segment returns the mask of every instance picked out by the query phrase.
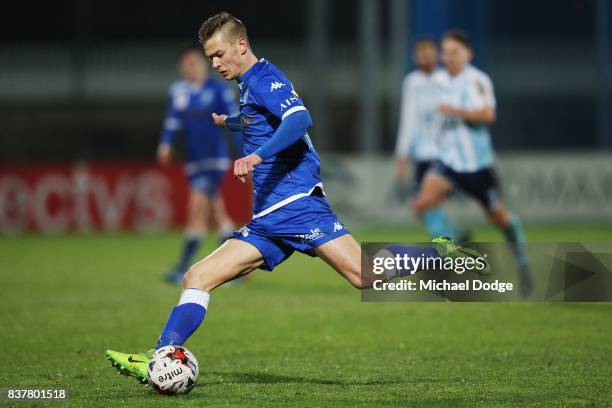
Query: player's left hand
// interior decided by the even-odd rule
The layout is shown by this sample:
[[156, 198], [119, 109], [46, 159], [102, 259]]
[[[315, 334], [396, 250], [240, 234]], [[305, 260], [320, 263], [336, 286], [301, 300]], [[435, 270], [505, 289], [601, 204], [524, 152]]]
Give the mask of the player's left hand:
[[262, 158], [253, 153], [243, 158], [239, 159], [234, 162], [234, 176], [243, 183], [246, 182], [246, 177], [255, 169], [253, 168], [262, 162]]
[[226, 128], [226, 126], [225, 122], [228, 116], [224, 114], [220, 115], [215, 114], [217, 113], [212, 113], [212, 116], [211, 114], [214, 123], [216, 127]]

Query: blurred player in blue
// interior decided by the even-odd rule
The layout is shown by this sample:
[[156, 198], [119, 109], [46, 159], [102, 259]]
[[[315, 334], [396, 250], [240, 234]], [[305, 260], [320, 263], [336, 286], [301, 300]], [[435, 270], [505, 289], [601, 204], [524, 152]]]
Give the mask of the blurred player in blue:
[[520, 221], [516, 215], [510, 213], [502, 201], [494, 168], [494, 155], [488, 126], [496, 120], [496, 103], [492, 82], [488, 75], [470, 64], [473, 54], [467, 34], [459, 29], [447, 32], [442, 40], [442, 59], [446, 69], [436, 73], [433, 78], [439, 89], [440, 95], [437, 109], [443, 117], [438, 127], [439, 137], [439, 160], [429, 168], [424, 178], [418, 195], [413, 202], [413, 208], [418, 216], [433, 208], [437, 208], [453, 189], [459, 189], [475, 198], [482, 206], [489, 220], [503, 232], [507, 240], [513, 243], [520, 273], [520, 287], [524, 297], [529, 294], [532, 287], [523, 229]]
[[[436, 42], [432, 39], [425, 36], [415, 41], [413, 56], [417, 69], [407, 74], [402, 83], [400, 114], [395, 154], [396, 170], [399, 186], [399, 190], [403, 192], [404, 188], [409, 182], [410, 167], [412, 167], [414, 191], [418, 192], [424, 176], [430, 165], [438, 159], [438, 143], [436, 123], [439, 119], [436, 103], [439, 97], [439, 90], [433, 78], [440, 70], [438, 66], [438, 48]], [[423, 212], [422, 219], [431, 237], [447, 236], [456, 241], [463, 241], [468, 239], [464, 232], [452, 225], [441, 207], [436, 207]], [[406, 200], [405, 195], [401, 194], [401, 199]]]
[[189, 194], [184, 244], [179, 261], [166, 277], [169, 282], [180, 283], [194, 256], [212, 225], [216, 225], [219, 239], [223, 241], [231, 235], [235, 227], [226, 212], [219, 190], [224, 175], [231, 165], [227, 140], [224, 130], [217, 127], [211, 119], [211, 115], [214, 111], [229, 115], [238, 115], [238, 107], [234, 93], [226, 84], [208, 76], [208, 64], [200, 48], [191, 47], [183, 49], [179, 56], [178, 66], [183, 79], [170, 86], [167, 112], [158, 148], [158, 162], [164, 166], [171, 162], [173, 153], [172, 145], [179, 133], [185, 136], [186, 162], [185, 170], [189, 185]]
[[[237, 79], [240, 90], [240, 116], [212, 115], [217, 126], [243, 131], [245, 157], [234, 162], [234, 176], [244, 183], [247, 177], [252, 177], [254, 186], [253, 219], [214, 252], [188, 270], [183, 280], [183, 291], [177, 305], [173, 310], [154, 349], [144, 353], [131, 354], [108, 350], [106, 355], [120, 371], [144, 381], [147, 377], [147, 361], [154, 350], [167, 345], [182, 345], [201, 324], [207, 312], [211, 291], [223, 284], [260, 268], [270, 271], [297, 251], [321, 258], [354, 286], [358, 288], [371, 287], [374, 280], [382, 278], [388, 280], [407, 271], [389, 270], [383, 276], [375, 277], [361, 274], [362, 262], [371, 262], [362, 252], [360, 246], [332, 211], [325, 197], [322, 181], [319, 176], [320, 161], [307, 132], [311, 124], [310, 115], [292, 84], [278, 68], [264, 59], [257, 59], [250, 48], [245, 27], [241, 21], [224, 12], [210, 18], [200, 27], [199, 35], [206, 54], [215, 69], [227, 80]], [[427, 248], [392, 245], [384, 249], [387, 254], [412, 257], [424, 256], [441, 258], [473, 255], [445, 239], [441, 239], [435, 247]]]

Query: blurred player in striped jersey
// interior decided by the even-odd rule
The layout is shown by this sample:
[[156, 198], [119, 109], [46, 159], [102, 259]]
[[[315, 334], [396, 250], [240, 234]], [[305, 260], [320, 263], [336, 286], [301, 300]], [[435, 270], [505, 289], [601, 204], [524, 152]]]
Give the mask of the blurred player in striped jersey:
[[[396, 147], [395, 151], [396, 171], [400, 189], [409, 183], [410, 166], [412, 168], [415, 191], [418, 191], [427, 170], [438, 157], [438, 147], [436, 122], [439, 118], [436, 105], [439, 95], [438, 89], [433, 79], [434, 75], [440, 71], [438, 64], [438, 48], [436, 43], [432, 38], [424, 37], [415, 41], [413, 58], [417, 68], [405, 76], [402, 86], [400, 117]], [[442, 236], [447, 236], [456, 241], [466, 240], [466, 235], [451, 224], [440, 206], [423, 211], [422, 219], [431, 237]]]
[[158, 150], [158, 162], [164, 166], [171, 162], [173, 153], [172, 145], [178, 134], [184, 134], [186, 141], [186, 162], [185, 170], [189, 185], [189, 195], [185, 238], [179, 261], [166, 277], [169, 282], [180, 283], [194, 256], [212, 224], [216, 224], [219, 239], [223, 241], [233, 233], [234, 225], [226, 213], [223, 202], [218, 193], [223, 178], [231, 163], [225, 132], [214, 125], [211, 116], [212, 111], [230, 115], [238, 115], [238, 107], [234, 93], [225, 83], [208, 77], [208, 66], [201, 49], [192, 47], [183, 50], [180, 55], [178, 64], [183, 80], [174, 83], [170, 88], [167, 112]]
[[488, 75], [470, 64], [473, 54], [467, 34], [460, 30], [453, 30], [445, 34], [442, 40], [442, 59], [446, 69], [436, 73], [433, 78], [441, 93], [437, 111], [444, 116], [439, 127], [440, 138], [439, 151], [439, 160], [428, 169], [417, 197], [413, 202], [413, 208], [418, 216], [433, 208], [437, 208], [455, 187], [472, 196], [482, 205], [489, 220], [502, 230], [507, 240], [513, 243], [520, 273], [520, 288], [524, 296], [529, 294], [532, 287], [527, 256], [524, 244], [525, 238], [520, 220], [507, 209], [502, 202], [494, 169], [494, 156], [488, 126], [494, 122], [496, 117], [496, 103], [492, 83]]

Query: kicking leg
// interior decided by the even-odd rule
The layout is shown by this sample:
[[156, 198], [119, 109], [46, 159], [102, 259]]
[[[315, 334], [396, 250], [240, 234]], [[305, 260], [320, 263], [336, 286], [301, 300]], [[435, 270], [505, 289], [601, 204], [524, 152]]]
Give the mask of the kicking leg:
[[[372, 268], [372, 259], [362, 252], [361, 247], [351, 235], [347, 234], [327, 242], [314, 249], [315, 254], [327, 263], [352, 284], [356, 288], [360, 289], [371, 288], [374, 281], [382, 279], [387, 280], [391, 279], [397, 276], [403, 276], [412, 272], [408, 270], [394, 270], [383, 276], [378, 276], [362, 273], [362, 265], [365, 265], [370, 271]], [[381, 251], [381, 256], [405, 256], [416, 258], [422, 256], [437, 258], [442, 256], [440, 250], [432, 247], [425, 247], [394, 245], [391, 245]]]
[[[314, 249], [314, 253], [332, 267], [356, 288], [361, 289], [371, 288], [375, 280], [389, 280], [399, 276], [403, 276], [417, 272], [407, 269], [395, 269], [387, 271], [384, 275], [364, 274], [362, 270], [362, 265], [372, 271], [372, 259], [363, 253], [360, 246], [351, 235], [347, 234], [329, 241]], [[431, 247], [427, 247], [396, 245], [391, 245], [380, 251], [376, 256], [391, 257], [396, 256], [414, 258], [424, 257], [429, 258], [454, 258], [458, 257], [469, 258], [484, 258], [477, 251], [456, 245], [446, 238], [434, 239]], [[488, 265], [483, 269], [474, 271], [485, 276], [490, 270]]]
[[369, 260], [362, 252], [360, 245], [357, 242], [350, 234], [346, 234], [325, 243], [314, 249], [314, 253], [333, 268], [356, 288], [362, 288], [371, 286], [371, 282], [363, 282], [361, 270], [362, 266], [362, 261], [368, 264]]

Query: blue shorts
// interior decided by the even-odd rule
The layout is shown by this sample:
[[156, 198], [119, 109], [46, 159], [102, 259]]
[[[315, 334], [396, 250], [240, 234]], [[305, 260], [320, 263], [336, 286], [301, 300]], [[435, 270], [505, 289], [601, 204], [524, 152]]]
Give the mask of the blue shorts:
[[188, 176], [188, 181], [190, 190], [206, 194], [210, 196], [216, 196], [222, 183], [224, 176], [226, 172], [217, 170], [205, 170]]
[[486, 168], [473, 172], [457, 172], [439, 161], [435, 161], [430, 167], [430, 170], [440, 175], [445, 178], [452, 184], [455, 189], [458, 189], [474, 197], [481, 205], [487, 209], [494, 209], [499, 205], [501, 197], [495, 172], [492, 167]]
[[248, 243], [256, 247], [264, 258], [264, 264], [259, 268], [270, 271], [289, 257], [296, 250], [314, 257], [312, 250], [329, 241], [349, 233], [346, 228], [332, 211], [325, 197], [317, 195], [311, 195], [297, 200], [278, 209], [262, 217], [253, 219], [245, 226], [233, 234], [231, 238], [237, 239]]

